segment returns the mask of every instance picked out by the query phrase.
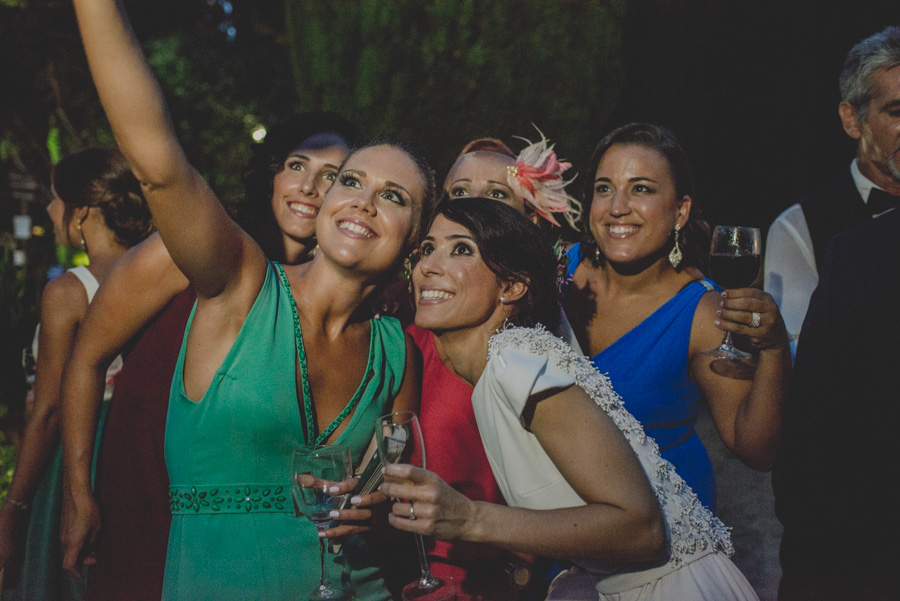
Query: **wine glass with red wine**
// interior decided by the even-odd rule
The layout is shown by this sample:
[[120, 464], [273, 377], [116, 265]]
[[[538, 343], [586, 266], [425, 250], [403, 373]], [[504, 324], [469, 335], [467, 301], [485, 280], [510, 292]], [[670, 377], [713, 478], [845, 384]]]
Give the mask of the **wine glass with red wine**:
[[[724, 290], [751, 286], [758, 278], [761, 266], [760, 245], [760, 229], [751, 227], [731, 226], [716, 226], [713, 233], [709, 261], [710, 275]], [[727, 331], [722, 342], [717, 348], [702, 350], [703, 353], [717, 358], [737, 360], [751, 358], [750, 354], [738, 349], [733, 345], [731, 333]]]

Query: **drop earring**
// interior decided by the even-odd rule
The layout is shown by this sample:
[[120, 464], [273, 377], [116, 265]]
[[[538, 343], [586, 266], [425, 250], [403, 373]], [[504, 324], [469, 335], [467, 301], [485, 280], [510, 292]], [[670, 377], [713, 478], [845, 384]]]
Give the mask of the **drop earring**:
[[681, 228], [680, 224], [676, 224], [674, 230], [674, 248], [669, 252], [668, 259], [673, 268], [677, 268], [683, 259], [683, 255], [679, 245], [679, 233]]
[[81, 219], [77, 224], [77, 229], [79, 234], [80, 240], [80, 245], [82, 250], [86, 252], [87, 250], [86, 243], [83, 232], [82, 228], [82, 224], [85, 219]]

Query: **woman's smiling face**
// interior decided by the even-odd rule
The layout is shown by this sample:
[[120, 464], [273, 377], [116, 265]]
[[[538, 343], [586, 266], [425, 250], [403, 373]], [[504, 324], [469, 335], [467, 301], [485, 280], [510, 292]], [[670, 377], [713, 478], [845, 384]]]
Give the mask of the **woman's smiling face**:
[[590, 212], [590, 227], [600, 250], [609, 262], [626, 264], [638, 262], [668, 252], [668, 245], [676, 224], [684, 226], [689, 215], [691, 202], [689, 197], [676, 198], [676, 190], [670, 167], [664, 155], [654, 149], [634, 144], [615, 144], [608, 149], [599, 162], [595, 175]]
[[479, 326], [491, 320], [500, 307], [501, 287], [497, 277], [485, 263], [471, 234], [466, 228], [439, 215], [434, 221], [421, 247], [421, 256], [413, 272], [413, 280], [417, 310], [415, 321], [419, 327], [436, 331], [456, 330]]
[[348, 152], [348, 148], [341, 138], [335, 134], [317, 134], [306, 139], [288, 154], [283, 163], [282, 168], [273, 178], [272, 210], [276, 223], [285, 236], [298, 241], [309, 240], [315, 238], [315, 220], [321, 206], [323, 197], [336, 179], [338, 171]]
[[425, 185], [414, 160], [402, 150], [388, 145], [379, 145], [365, 148], [353, 154], [347, 159], [337, 180], [326, 194], [316, 222], [317, 235], [320, 249], [333, 259], [349, 268], [356, 268], [368, 271], [386, 271], [397, 263], [410, 241], [415, 221], [421, 211]]

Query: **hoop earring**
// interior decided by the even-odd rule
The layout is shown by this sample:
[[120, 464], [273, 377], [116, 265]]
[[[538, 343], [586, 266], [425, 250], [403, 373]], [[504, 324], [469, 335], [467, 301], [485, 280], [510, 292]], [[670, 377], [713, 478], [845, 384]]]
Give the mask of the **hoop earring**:
[[668, 259], [673, 268], [677, 268], [683, 259], [683, 255], [679, 245], [679, 234], [681, 227], [680, 225], [676, 224], [674, 230], [674, 248], [669, 252]]

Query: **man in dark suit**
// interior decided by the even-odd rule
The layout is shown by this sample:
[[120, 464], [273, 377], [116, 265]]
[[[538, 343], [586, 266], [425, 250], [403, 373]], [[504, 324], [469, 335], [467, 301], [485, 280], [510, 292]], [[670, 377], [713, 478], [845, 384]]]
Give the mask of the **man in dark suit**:
[[776, 512], [784, 527], [781, 549], [782, 577], [778, 601], [879, 600], [900, 599], [900, 497], [897, 493], [900, 423], [900, 209], [894, 209], [834, 236], [823, 259], [820, 282], [812, 297], [799, 340], [793, 380], [785, 407], [782, 443], [773, 473]]
[[900, 27], [893, 26], [865, 39], [852, 48], [845, 61], [840, 78], [841, 99], [839, 113], [844, 131], [858, 142], [857, 157], [835, 183], [824, 190], [804, 198], [784, 211], [770, 227], [766, 243], [764, 277], [764, 287], [778, 303], [790, 335], [796, 340], [812, 293], [818, 281], [818, 273], [828, 241], [838, 232], [869, 219], [900, 203], [900, 70]]

